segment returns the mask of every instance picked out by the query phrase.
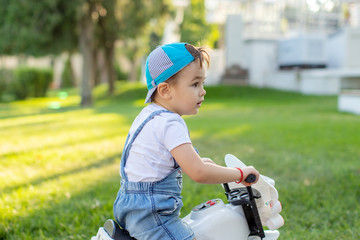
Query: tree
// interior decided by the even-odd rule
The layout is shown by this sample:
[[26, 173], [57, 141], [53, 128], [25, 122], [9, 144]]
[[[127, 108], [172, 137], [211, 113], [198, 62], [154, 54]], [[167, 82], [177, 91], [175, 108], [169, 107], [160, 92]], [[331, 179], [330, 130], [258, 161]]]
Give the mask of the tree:
[[81, 85], [81, 106], [88, 106], [92, 105], [92, 89], [96, 73], [96, 57], [99, 49], [104, 50], [105, 60], [105, 72], [108, 77], [109, 89], [110, 94], [114, 91], [115, 71], [114, 57], [115, 41], [119, 38], [124, 40], [135, 39], [134, 55], [138, 56], [139, 52], [148, 50], [147, 44], [138, 40], [151, 33], [146, 31], [150, 21], [164, 15], [167, 10], [169, 0], [74, 0], [70, 1], [56, 0], [30, 1], [16, 0], [0, 0], [1, 5], [7, 8], [0, 8], [0, 54], [7, 54], [11, 55], [24, 54], [39, 56], [74, 51], [80, 47], [80, 51], [83, 57], [83, 63]]
[[92, 104], [91, 93], [91, 84], [94, 74], [92, 70], [94, 63], [92, 54], [94, 46], [93, 41], [94, 32], [93, 34], [94, 25], [92, 15], [96, 1], [88, 0], [78, 0], [68, 1], [56, 0], [32, 1], [10, 0], [2, 0], [3, 4], [6, 8], [1, 8], [0, 23], [0, 35], [5, 37], [0, 38], [0, 54], [8, 54], [10, 55], [23, 54], [38, 56], [53, 54], [58, 54], [65, 51], [72, 52], [76, 50], [79, 42], [84, 61], [81, 88], [81, 106], [88, 106]]
[[131, 62], [130, 81], [136, 81], [138, 71], [137, 70], [140, 64], [141, 57], [157, 46], [160, 42], [160, 37], [164, 28], [166, 16], [170, 12], [171, 4], [169, 0], [150, 0], [146, 1], [140, 0], [121, 0], [119, 6], [120, 9], [126, 9], [126, 11], [121, 11], [122, 14], [117, 16], [119, 24], [119, 37], [123, 42], [124, 53]]
[[115, 73], [114, 56], [115, 42], [117, 38], [117, 21], [115, 17], [116, 0], [82, 0], [84, 1], [80, 9], [79, 34], [80, 47], [83, 58], [83, 65], [81, 87], [81, 106], [88, 106], [92, 105], [92, 88], [95, 83], [95, 77], [97, 74], [97, 57], [100, 49], [104, 49], [105, 59], [105, 67], [103, 70], [108, 80], [107, 81], [109, 85], [109, 92], [111, 95], [114, 91]]
[[98, 6], [99, 18], [97, 26], [97, 30], [96, 35], [97, 37], [98, 49], [104, 49], [104, 64], [105, 68], [103, 70], [108, 82], [108, 93], [113, 94], [115, 87], [116, 74], [115, 73], [115, 43], [118, 37], [118, 22], [115, 15], [115, 9], [118, 9], [116, 0], [107, 0], [102, 2], [102, 6]]
[[74, 0], [70, 1], [54, 0], [33, 1], [11, 0], [1, 0], [3, 5], [7, 8], [1, 8], [0, 13], [0, 35], [5, 37], [0, 38], [0, 54], [8, 54], [10, 55], [23, 54], [35, 56], [40, 56], [65, 52], [72, 52], [77, 50], [79, 45], [83, 58], [83, 62], [81, 86], [81, 106], [90, 106], [92, 102], [91, 90], [95, 74], [95, 58], [94, 54], [95, 50], [95, 27], [97, 18], [95, 17], [102, 0]]
[[81, 106], [92, 106], [92, 84], [94, 83], [95, 71], [95, 55], [94, 57], [95, 45], [94, 40], [95, 24], [93, 20], [93, 13], [96, 8], [96, 2], [91, 0], [87, 0], [82, 4], [79, 22], [79, 37], [80, 49], [82, 54], [83, 64], [82, 70], [81, 89]]
[[1, 5], [0, 12], [0, 54], [16, 55], [17, 54], [25, 54], [35, 56], [41, 56], [51, 54], [58, 54], [65, 51], [74, 51], [77, 47], [77, 36], [76, 32], [77, 10], [82, 0], [66, 1], [56, 0], [32, 1], [10, 0], [0, 0]]
[[183, 42], [187, 42], [194, 45], [208, 45], [211, 47], [216, 47], [216, 44], [219, 38], [219, 33], [218, 26], [214, 24], [210, 24], [206, 22], [205, 15], [205, 7], [204, 0], [191, 0], [191, 4], [185, 9], [183, 21], [180, 26], [181, 40]]

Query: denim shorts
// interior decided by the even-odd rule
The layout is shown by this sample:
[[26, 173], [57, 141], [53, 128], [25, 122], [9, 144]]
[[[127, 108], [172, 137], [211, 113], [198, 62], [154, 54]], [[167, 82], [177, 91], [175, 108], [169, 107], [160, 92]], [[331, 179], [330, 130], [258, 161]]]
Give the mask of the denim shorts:
[[131, 236], [139, 240], [189, 240], [194, 239], [194, 235], [190, 227], [179, 218], [180, 214], [180, 210], [183, 205], [181, 194], [182, 181], [181, 170], [175, 169], [169, 176], [157, 182], [130, 182], [122, 180], [120, 189], [114, 204], [114, 216], [119, 225], [128, 231]]

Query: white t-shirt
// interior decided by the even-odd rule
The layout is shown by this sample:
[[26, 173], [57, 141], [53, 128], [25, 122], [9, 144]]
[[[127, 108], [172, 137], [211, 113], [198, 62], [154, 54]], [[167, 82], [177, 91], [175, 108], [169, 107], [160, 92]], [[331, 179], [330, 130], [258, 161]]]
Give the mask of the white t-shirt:
[[[133, 143], [129, 153], [127, 161], [124, 169], [129, 181], [134, 182], [152, 182], [160, 180], [167, 176], [174, 170], [175, 162], [170, 152], [174, 148], [185, 143], [191, 143], [187, 126], [185, 122], [180, 115], [170, 112], [164, 112], [147, 122]], [[134, 121], [129, 131], [130, 135], [129, 142], [133, 135], [133, 134], [142, 122], [152, 113], [159, 110], [164, 110], [166, 109], [154, 103], [151, 103], [143, 109]]]

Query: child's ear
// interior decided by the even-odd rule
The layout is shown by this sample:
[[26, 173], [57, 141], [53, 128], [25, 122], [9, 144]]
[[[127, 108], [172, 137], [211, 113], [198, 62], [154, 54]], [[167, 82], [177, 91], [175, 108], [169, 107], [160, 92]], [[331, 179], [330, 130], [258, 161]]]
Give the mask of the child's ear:
[[164, 82], [160, 83], [157, 87], [157, 92], [160, 97], [161, 95], [161, 97], [166, 99], [170, 97], [170, 85], [168, 83]]

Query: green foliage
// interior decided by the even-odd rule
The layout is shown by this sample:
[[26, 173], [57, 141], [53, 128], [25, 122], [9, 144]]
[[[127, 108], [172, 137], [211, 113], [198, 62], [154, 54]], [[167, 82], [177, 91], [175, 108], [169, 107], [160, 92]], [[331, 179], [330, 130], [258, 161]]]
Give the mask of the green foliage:
[[220, 36], [219, 31], [219, 26], [215, 24], [207, 24], [205, 17], [205, 7], [204, 0], [191, 0], [191, 5], [185, 10], [184, 17], [183, 21], [180, 27], [181, 39], [182, 42], [187, 42], [196, 46], [201, 45], [206, 45], [212, 48], [217, 47], [217, 42]]
[[118, 27], [121, 34], [121, 39], [133, 39], [146, 33], [146, 29], [150, 23], [156, 27], [158, 18], [165, 15], [169, 11], [170, 5], [170, 0], [150, 0], [146, 1], [140, 0], [125, 0], [118, 4], [120, 8], [126, 9], [120, 17], [119, 15], [119, 25]]
[[[126, 9], [118, 19], [119, 23], [118, 30], [120, 39], [125, 41], [122, 50], [125, 56], [133, 62], [140, 58], [160, 44], [161, 39], [167, 15], [171, 9], [171, 4], [169, 0], [151, 0], [147, 1], [139, 0], [128, 0], [120, 2], [119, 6], [120, 9]], [[135, 69], [138, 66], [134, 66]]]
[[35, 5], [33, 1], [11, 0], [2, 0], [0, 14], [0, 37], [0, 54], [8, 54], [13, 55], [23, 53], [36, 56], [57, 53], [67, 50], [72, 50], [76, 48], [78, 43], [76, 29], [77, 9], [82, 0], [67, 1], [57, 0], [51, 0], [37, 1]]
[[[203, 157], [209, 157], [221, 165], [226, 153], [232, 153], [248, 164], [256, 167], [261, 173], [274, 179], [283, 208], [281, 214], [285, 219], [285, 224], [280, 230], [280, 239], [298, 240], [321, 239], [338, 239], [347, 240], [360, 239], [360, 174], [359, 157], [360, 153], [359, 116], [337, 112], [337, 96], [305, 96], [295, 93], [247, 87], [219, 86], [206, 88], [205, 100], [197, 116], [184, 116], [189, 129], [193, 144]], [[144, 105], [146, 87], [140, 84], [132, 85], [121, 82], [114, 96], [109, 99], [105, 86], [99, 86], [96, 107], [83, 109], [75, 106], [79, 100], [75, 89], [64, 101], [60, 110], [47, 109], [49, 102], [59, 101], [58, 92], [49, 92], [50, 98], [32, 99], [0, 105], [0, 131], [7, 138], [0, 138], [0, 170], [0, 239], [90, 239], [107, 218], [112, 218], [112, 207], [119, 185], [119, 165], [121, 153], [131, 123]], [[222, 186], [196, 184], [184, 174], [183, 202], [182, 216], [186, 215], [196, 205], [213, 198], [224, 198]]]
[[121, 64], [115, 64], [116, 79], [119, 80], [127, 80], [128, 78], [128, 74], [124, 71], [122, 69], [120, 65]]
[[11, 69], [0, 68], [0, 101], [3, 100], [3, 96], [9, 91], [9, 87], [11, 80], [12, 82], [13, 77], [13, 73]]
[[73, 69], [71, 63], [71, 56], [69, 56], [65, 62], [64, 67], [64, 69], [61, 76], [61, 88], [70, 88], [75, 86], [75, 82]]
[[53, 70], [44, 68], [43, 69], [27, 67], [20, 67], [14, 70], [14, 78], [11, 84], [11, 92], [15, 95], [16, 99], [25, 99], [28, 97], [44, 97], [48, 89], [53, 78]]

